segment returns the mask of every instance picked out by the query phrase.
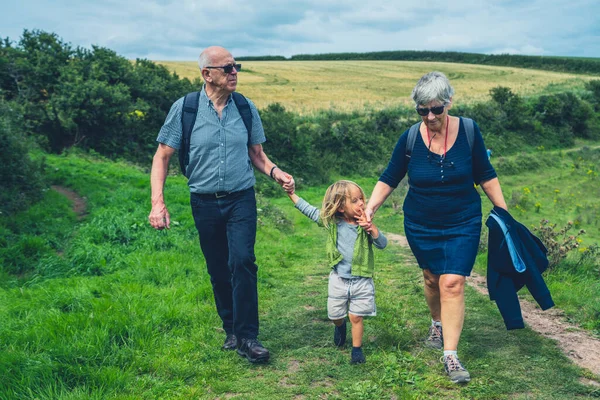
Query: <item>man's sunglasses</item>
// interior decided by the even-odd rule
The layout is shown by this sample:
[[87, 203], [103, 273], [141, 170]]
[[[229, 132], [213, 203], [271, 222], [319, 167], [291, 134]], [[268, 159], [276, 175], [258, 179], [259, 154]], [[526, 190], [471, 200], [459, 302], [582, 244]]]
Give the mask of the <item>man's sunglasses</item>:
[[207, 66], [204, 68], [211, 69], [217, 69], [222, 68], [224, 72], [224, 73], [229, 74], [233, 71], [234, 67], [238, 73], [241, 70], [242, 66], [242, 64], [228, 64], [230, 65], [218, 66]]
[[437, 106], [429, 108], [425, 108], [417, 107], [416, 108], [417, 113], [421, 116], [426, 116], [431, 112], [435, 115], [439, 115], [443, 113], [446, 105], [441, 105], [443, 106]]

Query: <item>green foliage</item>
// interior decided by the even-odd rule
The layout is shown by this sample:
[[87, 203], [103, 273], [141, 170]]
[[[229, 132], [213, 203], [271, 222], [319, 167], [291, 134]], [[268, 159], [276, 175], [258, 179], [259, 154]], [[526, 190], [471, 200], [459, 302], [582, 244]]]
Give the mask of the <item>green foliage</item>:
[[591, 96], [593, 100], [593, 103], [595, 106], [596, 111], [598, 111], [598, 107], [600, 107], [600, 80], [592, 80], [587, 83], [586, 84], [586, 88], [590, 93], [591, 91]]
[[[41, 192], [43, 199], [26, 210], [0, 217], [0, 271], [12, 275], [9, 279], [2, 280], [2, 285], [11, 285], [16, 275], [22, 279], [27, 279], [44, 269], [47, 276], [54, 276], [63, 272], [66, 268], [62, 259], [55, 256], [64, 250], [65, 243], [72, 233], [75, 216], [71, 209], [68, 201], [56, 192], [51, 190]], [[45, 267], [50, 264], [54, 267], [49, 269]]]
[[282, 212], [279, 208], [274, 206], [263, 196], [259, 194], [257, 197], [257, 206], [258, 222], [259, 226], [264, 226], [266, 225], [274, 227], [283, 233], [288, 234], [292, 233], [293, 229], [292, 223], [285, 213]]
[[552, 224], [546, 219], [542, 219], [539, 226], [533, 228], [539, 238], [545, 246], [548, 252], [547, 254], [550, 270], [554, 268], [563, 260], [564, 260], [571, 251], [579, 247], [580, 237], [581, 235], [585, 234], [585, 230], [581, 229], [575, 234], [569, 234], [569, 231], [573, 228], [573, 224], [570, 220], [564, 227], [559, 230], [556, 229], [557, 223]]
[[[91, 150], [113, 159], [122, 158], [148, 165], [156, 146], [155, 137], [174, 100], [199, 87], [200, 81], [190, 82], [147, 60], [128, 61], [111, 50], [95, 46], [90, 50], [72, 47], [62, 42], [56, 35], [40, 31], [25, 31], [17, 46], [6, 40], [0, 44], [0, 95], [17, 103], [24, 134], [33, 136], [47, 149], [57, 153], [73, 146]], [[280, 104], [272, 104], [261, 112], [267, 138], [267, 154], [285, 170], [297, 175], [299, 184], [316, 184], [328, 182], [331, 174], [350, 174], [375, 175], [382, 172], [400, 134], [418, 119], [413, 110], [406, 107], [376, 111], [346, 113], [329, 110], [310, 115], [300, 115], [287, 111]], [[473, 118], [481, 128], [488, 147], [493, 148], [495, 158], [542, 146], [548, 149], [571, 146], [577, 138], [595, 139], [600, 137], [596, 83], [592, 80], [583, 94], [559, 93], [538, 98], [523, 98], [501, 86], [490, 91], [491, 101], [470, 106], [456, 107], [457, 114]], [[440, 53], [405, 52], [405, 56], [436, 60]], [[475, 55], [472, 59], [485, 63], [488, 56]], [[469, 56], [462, 53], [446, 53], [459, 59]], [[397, 53], [380, 53], [385, 60]]]
[[[593, 244], [588, 247], [580, 249], [581, 251], [579, 259], [576, 264], [576, 267], [582, 267], [589, 266], [598, 267], [600, 264], [600, 246], [597, 244]], [[596, 268], [595, 271], [600, 279], [600, 268]]]
[[[303, 123], [298, 116], [291, 112], [286, 111], [284, 107], [276, 103], [270, 105], [261, 112], [261, 118], [268, 139], [264, 146], [271, 159], [284, 171], [288, 171], [296, 175], [296, 171], [305, 171], [300, 173], [297, 180], [300, 185], [305, 184], [323, 183], [328, 177], [328, 171], [332, 168], [331, 157], [322, 159], [323, 153], [318, 143], [323, 135], [319, 125]], [[310, 171], [306, 169], [307, 164], [311, 166]]]
[[[352, 175], [373, 176], [382, 173], [399, 136], [419, 118], [412, 109], [403, 107], [378, 111], [355, 112], [350, 114], [331, 111], [310, 115], [300, 116], [287, 111], [280, 104], [273, 104], [261, 113], [268, 141], [264, 144], [267, 154], [285, 170], [293, 173], [300, 185], [326, 183], [331, 180], [330, 175]], [[540, 154], [547, 149], [557, 149], [572, 146], [576, 139], [600, 139], [600, 126], [597, 113], [589, 102], [571, 93], [559, 93], [555, 95], [524, 99], [513, 93], [509, 88], [499, 87], [491, 90], [491, 101], [470, 106], [455, 106], [455, 114], [473, 118], [481, 128], [487, 147], [493, 149], [495, 167], [500, 175], [513, 175], [525, 171], [540, 169], [556, 162], [555, 156], [547, 156]]]
[[2, 156], [2, 168], [0, 168], [0, 217], [4, 214], [9, 214], [25, 209], [35, 202], [41, 199], [46, 185], [43, 177], [44, 159], [34, 160], [30, 157], [29, 152], [33, 144], [23, 133], [23, 121], [19, 117], [19, 106], [11, 102], [5, 102], [0, 97], [0, 152]]
[[539, 152], [528, 153], [524, 152], [519, 153], [508, 157], [494, 157], [494, 166], [499, 176], [515, 175], [521, 173], [534, 170], [537, 170], [556, 163], [556, 155], [549, 155]]
[[[509, 88], [498, 87], [490, 90], [491, 102], [476, 104], [472, 106], [457, 107], [457, 113], [474, 119], [479, 125], [488, 148], [492, 148], [494, 152], [494, 157], [508, 155], [523, 151], [530, 151], [534, 149], [555, 149], [568, 147], [574, 144], [576, 139], [600, 139], [600, 126], [598, 122], [598, 114], [594, 109], [594, 105], [584, 98], [592, 99], [592, 95], [588, 92], [581, 97], [569, 92], [524, 99], [513, 93]], [[519, 166], [506, 166], [510, 173], [518, 172]]]
[[[281, 167], [295, 176], [299, 184], [316, 184], [329, 182], [331, 175], [351, 175], [374, 176], [382, 172], [399, 137], [411, 124], [419, 120], [413, 110], [405, 107], [375, 111], [355, 112], [350, 114], [331, 111], [302, 116], [286, 111], [280, 104], [273, 104], [261, 112], [267, 138], [265, 145], [266, 152]], [[597, 114], [590, 103], [572, 93], [560, 93], [555, 95], [524, 99], [507, 88], [499, 87], [491, 90], [491, 101], [470, 106], [455, 107], [456, 114], [472, 118], [478, 123], [488, 148], [493, 149], [495, 167], [501, 175], [517, 174], [523, 171], [542, 168], [557, 161], [551, 157], [537, 155], [545, 149], [557, 149], [572, 146], [576, 139], [600, 139], [600, 132]]]
[[445, 62], [503, 66], [519, 68], [526, 68], [565, 72], [588, 74], [600, 74], [600, 61], [596, 58], [556, 57], [501, 54], [486, 54], [454, 52], [420, 51], [381, 51], [377, 52], [351, 53], [300, 54], [291, 56], [291, 60], [388, 60]]
[[79, 48], [74, 49], [60, 40], [57, 35], [39, 31], [26, 31], [16, 47], [6, 39], [0, 46], [0, 65], [5, 68], [0, 76], [0, 95], [13, 100], [22, 106], [24, 134], [34, 135], [47, 150], [58, 153], [72, 146], [93, 150], [113, 159], [122, 157], [139, 162], [149, 163], [154, 148], [156, 135], [173, 101], [198, 87], [199, 82], [192, 83], [147, 60], [137, 60], [133, 63], [108, 49], [95, 46], [90, 50]]
[[248, 56], [236, 57], [236, 61], [283, 61], [287, 59], [283, 56], [277, 56], [270, 55], [268, 56]]
[[600, 291], [600, 249], [597, 243], [585, 247], [582, 243], [577, 252], [571, 252], [569, 256], [559, 263], [559, 267], [546, 274], [545, 279], [556, 303], [560, 305], [560, 310], [565, 312], [565, 317], [570, 321], [594, 333], [597, 337], [600, 336], [600, 299], [597, 295]]
[[[332, 325], [326, 318], [328, 268], [324, 256], [324, 231], [293, 208], [288, 198], [257, 197], [260, 221], [256, 247], [261, 318], [261, 340], [273, 353], [270, 364], [253, 367], [233, 352], [220, 351], [224, 335], [216, 312], [210, 283], [189, 208], [189, 194], [183, 178], [169, 176], [165, 194], [173, 222], [171, 230], [158, 232], [148, 226], [149, 195], [147, 174], [127, 163], [112, 163], [102, 157], [72, 151], [61, 156], [47, 156], [51, 183], [68, 187], [87, 199], [87, 214], [78, 221], [69, 201], [54, 190], [46, 191], [44, 200], [27, 211], [0, 220], [0, 249], [8, 245], [2, 264], [0, 296], [0, 369], [7, 372], [0, 381], [0, 398], [207, 398], [240, 397], [270, 399], [303, 397], [312, 398], [515, 398], [531, 392], [545, 398], [568, 399], [592, 395], [594, 391], [578, 382], [585, 373], [569, 364], [553, 342], [528, 329], [508, 334], [494, 304], [473, 290], [466, 290], [467, 316], [461, 342], [461, 358], [474, 376], [469, 386], [456, 386], [447, 381], [437, 352], [426, 349], [421, 344], [429, 323], [421, 273], [405, 250], [392, 244], [376, 254], [377, 317], [365, 321], [364, 349], [368, 363], [359, 366], [349, 365], [350, 348], [337, 349], [331, 342]], [[385, 233], [401, 233], [401, 215], [389, 204], [378, 211], [379, 226]], [[19, 237], [28, 250], [23, 277], [4, 271], [11, 250], [14, 255]], [[305, 188], [301, 195], [317, 205], [326, 189], [325, 185]], [[373, 177], [355, 177], [368, 194], [374, 183]], [[585, 286], [590, 300], [596, 287]], [[586, 309], [586, 319], [594, 314]]]
[[356, 174], [367, 176], [379, 175], [387, 165], [388, 159], [382, 155], [390, 155], [401, 133], [407, 128], [406, 123], [410, 116], [414, 117], [414, 112], [406, 108], [392, 109], [362, 113], [355, 112], [350, 114], [329, 111], [307, 116], [299, 116], [287, 111], [279, 104], [273, 104], [261, 112], [261, 116], [268, 141], [264, 145], [266, 153], [283, 169], [293, 173], [299, 185], [328, 183], [333, 175], [347, 175]]

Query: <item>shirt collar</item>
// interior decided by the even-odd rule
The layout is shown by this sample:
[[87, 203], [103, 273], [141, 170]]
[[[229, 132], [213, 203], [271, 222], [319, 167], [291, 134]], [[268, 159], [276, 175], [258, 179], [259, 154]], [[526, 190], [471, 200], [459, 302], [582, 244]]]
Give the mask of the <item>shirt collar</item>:
[[[213, 102], [212, 101], [208, 96], [205, 89], [206, 84], [204, 83], [201, 90], [200, 95], [200, 102], [202, 103], [206, 103], [212, 106], [213, 106]], [[230, 94], [227, 101], [227, 105], [231, 102], [233, 98], [232, 94]]]

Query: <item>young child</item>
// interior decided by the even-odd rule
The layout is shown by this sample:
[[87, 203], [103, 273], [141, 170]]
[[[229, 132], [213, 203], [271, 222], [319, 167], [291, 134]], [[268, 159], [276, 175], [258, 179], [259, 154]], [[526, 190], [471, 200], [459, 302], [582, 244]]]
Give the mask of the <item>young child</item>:
[[381, 250], [387, 246], [387, 239], [374, 224], [367, 222], [364, 212], [366, 201], [364, 192], [355, 182], [340, 180], [329, 187], [326, 192], [321, 211], [293, 193], [288, 195], [298, 209], [305, 215], [326, 228], [328, 235], [326, 242], [327, 257], [332, 270], [329, 276], [327, 309], [329, 318], [334, 322], [334, 344], [342, 347], [346, 340], [346, 315], [348, 314], [351, 323], [352, 343], [351, 364], [365, 363], [365, 357], [362, 351], [363, 317], [376, 315], [375, 294], [373, 279], [374, 262], [373, 245]]

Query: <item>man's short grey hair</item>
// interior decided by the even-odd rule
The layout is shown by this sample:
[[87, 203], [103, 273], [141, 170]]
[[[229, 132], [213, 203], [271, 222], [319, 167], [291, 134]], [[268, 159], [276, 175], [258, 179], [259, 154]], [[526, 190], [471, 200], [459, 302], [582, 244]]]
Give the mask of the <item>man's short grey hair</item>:
[[412, 91], [411, 97], [417, 106], [427, 104], [432, 101], [437, 100], [446, 104], [450, 102], [452, 97], [454, 94], [454, 90], [446, 76], [442, 72], [434, 71], [422, 76]]
[[212, 61], [207, 51], [203, 51], [200, 55], [198, 59], [198, 63], [200, 70], [201, 70], [206, 67], [211, 65]]

